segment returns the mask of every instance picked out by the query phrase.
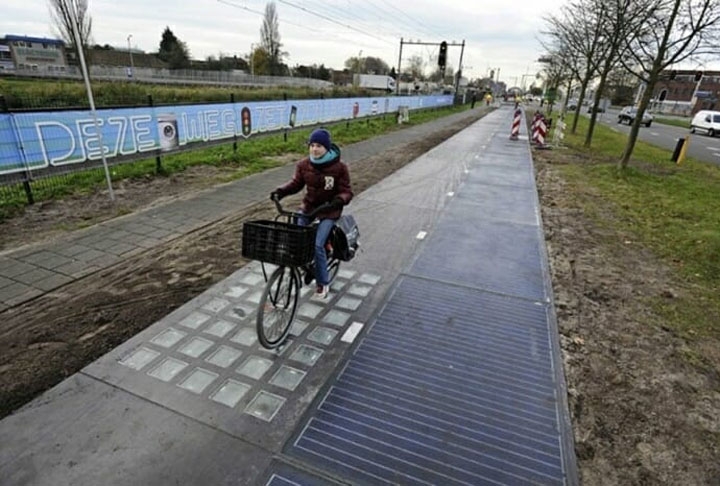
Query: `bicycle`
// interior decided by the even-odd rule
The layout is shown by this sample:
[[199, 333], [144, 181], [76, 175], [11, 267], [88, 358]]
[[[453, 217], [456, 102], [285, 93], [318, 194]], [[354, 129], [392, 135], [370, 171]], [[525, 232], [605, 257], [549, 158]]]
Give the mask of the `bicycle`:
[[[261, 345], [268, 349], [276, 348], [285, 343], [295, 316], [302, 284], [310, 284], [314, 278], [314, 250], [317, 221], [303, 227], [295, 223], [301, 215], [311, 220], [319, 213], [329, 208], [328, 204], [322, 205], [315, 210], [307, 214], [285, 210], [278, 200], [273, 200], [279, 213], [274, 220], [257, 220], [244, 223], [243, 228], [242, 253], [245, 258], [260, 260], [266, 285], [260, 300], [256, 320], [258, 339]], [[331, 233], [326, 244], [329, 284], [333, 282], [339, 270], [341, 260], [336, 257], [332, 244], [335, 228]], [[277, 266], [268, 279], [265, 264], [272, 264]], [[278, 220], [285, 217], [285, 221]]]

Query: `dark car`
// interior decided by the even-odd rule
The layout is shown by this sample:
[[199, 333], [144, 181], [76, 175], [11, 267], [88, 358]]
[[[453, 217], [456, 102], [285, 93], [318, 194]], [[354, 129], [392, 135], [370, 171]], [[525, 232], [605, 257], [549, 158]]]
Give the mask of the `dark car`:
[[[637, 109], [633, 106], [624, 106], [618, 116], [618, 124], [625, 122], [629, 125], [632, 125], [637, 116]], [[646, 127], [650, 127], [654, 118], [650, 113], [646, 112], [642, 114], [642, 119], [641, 124], [645, 125]]]

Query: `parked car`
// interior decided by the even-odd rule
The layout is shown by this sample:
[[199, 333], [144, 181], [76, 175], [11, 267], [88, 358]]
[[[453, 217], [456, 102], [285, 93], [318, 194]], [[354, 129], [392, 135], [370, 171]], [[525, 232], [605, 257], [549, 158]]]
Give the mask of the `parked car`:
[[[627, 122], [628, 125], [632, 125], [637, 116], [637, 108], [633, 106], [624, 106], [618, 116], [618, 123]], [[650, 127], [654, 118], [649, 112], [643, 112], [641, 120], [641, 124], [645, 125], [646, 127]]]
[[576, 110], [578, 105], [578, 100], [570, 100], [568, 101], [567, 110], [572, 111]]
[[713, 137], [720, 132], [720, 112], [718, 111], [700, 110], [693, 118], [690, 125], [690, 129], [691, 133], [695, 133], [696, 130], [704, 130], [709, 136]]

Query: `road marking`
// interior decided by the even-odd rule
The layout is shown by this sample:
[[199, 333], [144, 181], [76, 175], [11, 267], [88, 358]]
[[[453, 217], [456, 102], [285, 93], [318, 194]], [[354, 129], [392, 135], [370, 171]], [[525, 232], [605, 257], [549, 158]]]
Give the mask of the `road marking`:
[[417, 234], [416, 239], [423, 240], [427, 236], [427, 232], [423, 231], [422, 231]]
[[352, 343], [360, 332], [364, 326], [364, 324], [359, 322], [353, 322], [347, 330], [343, 335], [341, 339], [342, 342]]
[[[720, 151], [720, 148], [711, 146], [707, 146], [706, 149], [712, 151]], [[716, 155], [718, 155], [717, 153]]]
[[657, 136], [656, 137], [660, 136], [659, 133], [655, 132], [651, 132], [649, 133], [653, 136]]
[[451, 191], [452, 192], [448, 192], [447, 195], [449, 197], [453, 197], [455, 193]]

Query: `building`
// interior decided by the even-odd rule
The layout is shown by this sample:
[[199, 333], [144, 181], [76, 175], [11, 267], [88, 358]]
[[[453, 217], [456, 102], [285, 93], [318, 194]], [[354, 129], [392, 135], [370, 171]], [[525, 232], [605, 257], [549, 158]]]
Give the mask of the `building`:
[[661, 73], [660, 79], [656, 84], [651, 98], [651, 102], [653, 110], [664, 113], [673, 113], [691, 116], [701, 110], [712, 110], [720, 108], [718, 100], [720, 96], [720, 71], [672, 70]]
[[28, 69], [34, 71], [51, 72], [64, 71], [68, 68], [65, 54], [65, 47], [63, 41], [55, 39], [12, 35], [5, 35], [0, 41], [0, 69]]

